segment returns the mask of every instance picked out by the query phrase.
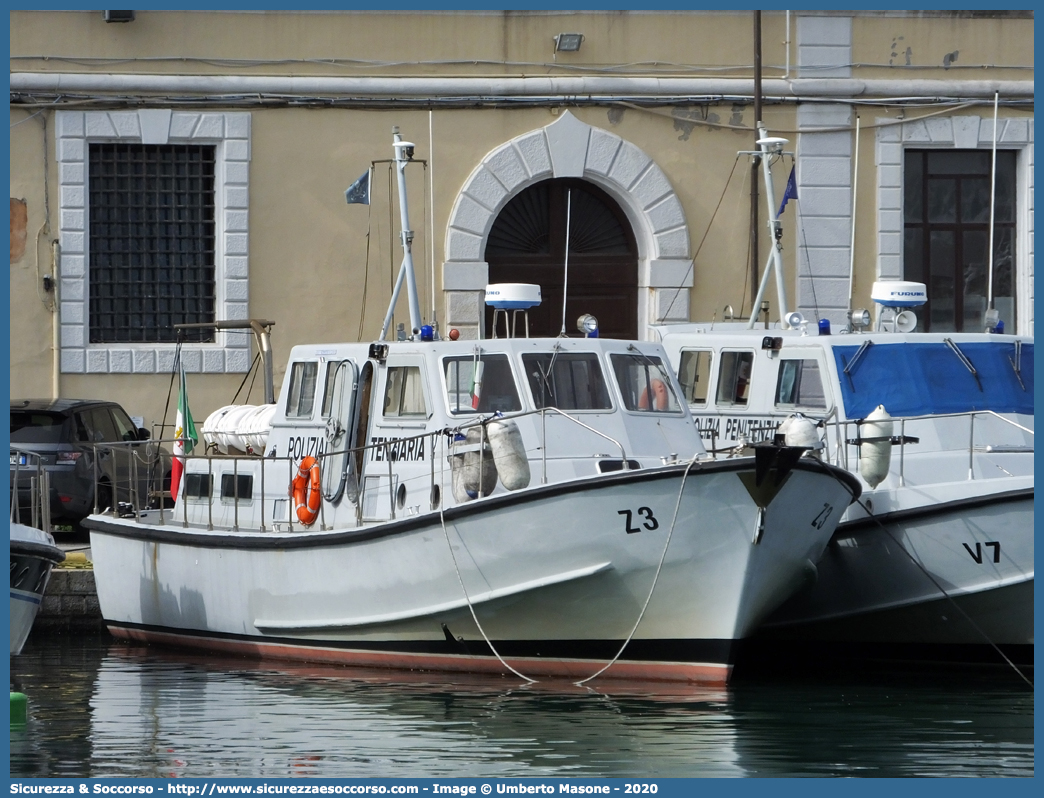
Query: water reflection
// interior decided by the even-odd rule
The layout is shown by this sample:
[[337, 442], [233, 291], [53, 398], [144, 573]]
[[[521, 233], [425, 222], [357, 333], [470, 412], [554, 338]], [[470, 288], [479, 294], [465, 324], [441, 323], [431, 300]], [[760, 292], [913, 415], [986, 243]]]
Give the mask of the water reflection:
[[192, 777], [389, 776], [454, 777], [892, 775], [1033, 775], [1033, 694], [994, 672], [964, 672], [943, 678], [901, 674], [739, 682], [729, 692], [671, 689], [655, 694], [648, 687], [604, 682], [590, 690], [560, 683], [525, 686], [516, 680], [366, 671], [201, 657], [98, 641], [78, 645], [47, 638], [31, 642], [24, 657], [12, 661], [14, 676], [30, 696], [31, 716], [25, 731], [12, 731], [11, 775]]

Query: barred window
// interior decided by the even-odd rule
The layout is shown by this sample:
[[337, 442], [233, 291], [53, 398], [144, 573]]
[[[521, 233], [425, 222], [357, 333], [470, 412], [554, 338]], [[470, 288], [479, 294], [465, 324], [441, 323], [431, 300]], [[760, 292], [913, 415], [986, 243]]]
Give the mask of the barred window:
[[[89, 148], [89, 324], [90, 343], [175, 342], [174, 324], [215, 321], [215, 147], [211, 145], [155, 145], [119, 143], [90, 143]], [[213, 329], [186, 333], [188, 341], [214, 341]]]

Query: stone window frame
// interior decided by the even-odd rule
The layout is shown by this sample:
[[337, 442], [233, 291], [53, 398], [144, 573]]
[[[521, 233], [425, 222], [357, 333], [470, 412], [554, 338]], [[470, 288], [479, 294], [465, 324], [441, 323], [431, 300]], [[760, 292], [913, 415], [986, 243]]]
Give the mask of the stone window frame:
[[[213, 144], [215, 148], [215, 319], [248, 319], [249, 235], [248, 218], [251, 117], [250, 112], [218, 113], [175, 111], [171, 109], [145, 109], [125, 111], [56, 111], [56, 152], [59, 174], [61, 255], [59, 269], [61, 372], [87, 374], [151, 374], [172, 372], [176, 343], [89, 344], [89, 248], [87, 203], [89, 198], [87, 159], [90, 142], [114, 142], [152, 144]], [[184, 344], [181, 357], [187, 373], [245, 373], [250, 367], [250, 338], [239, 331], [217, 331], [214, 343]]]
[[[877, 279], [903, 279], [903, 181], [905, 149], [942, 149], [991, 150], [993, 145], [993, 113], [986, 115], [965, 115], [916, 120], [896, 124], [894, 119], [878, 118], [875, 155], [878, 178], [877, 197]], [[998, 119], [997, 149], [1017, 151], [1016, 178], [1016, 300], [1018, 329], [1009, 332], [1032, 336], [1034, 327], [1034, 257], [1033, 242], [1034, 224], [1033, 201], [1034, 188], [1033, 119], [1011, 117]]]
[[552, 178], [575, 177], [585, 179], [602, 188], [618, 203], [631, 223], [638, 249], [638, 334], [651, 339], [650, 325], [670, 321], [689, 321], [690, 290], [695, 282], [688, 227], [682, 204], [662, 169], [639, 147], [608, 131], [588, 125], [567, 111], [551, 124], [518, 136], [487, 153], [465, 182], [451, 210], [446, 235], [446, 259], [443, 265], [443, 292], [445, 303], [445, 326], [459, 328], [462, 338], [482, 338], [484, 289], [488, 280], [488, 264], [481, 259], [487, 236], [500, 211], [516, 194], [538, 182]]

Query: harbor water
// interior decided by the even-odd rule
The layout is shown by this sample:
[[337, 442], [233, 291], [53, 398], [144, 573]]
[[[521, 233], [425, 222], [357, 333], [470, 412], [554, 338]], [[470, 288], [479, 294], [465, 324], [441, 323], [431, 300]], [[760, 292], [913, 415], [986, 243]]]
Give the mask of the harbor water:
[[285, 778], [290, 777], [540, 777], [544, 778], [591, 777], [984, 776], [1031, 777], [1034, 773], [1033, 692], [1014, 672], [1002, 667], [876, 667], [851, 670], [826, 668], [774, 674], [770, 668], [736, 678], [728, 690], [592, 682], [587, 688], [559, 682], [527, 685], [520, 680], [370, 671], [213, 657], [115, 642], [106, 635], [32, 635], [22, 655], [11, 659], [11, 686], [29, 696], [27, 725], [11, 729], [11, 777]]

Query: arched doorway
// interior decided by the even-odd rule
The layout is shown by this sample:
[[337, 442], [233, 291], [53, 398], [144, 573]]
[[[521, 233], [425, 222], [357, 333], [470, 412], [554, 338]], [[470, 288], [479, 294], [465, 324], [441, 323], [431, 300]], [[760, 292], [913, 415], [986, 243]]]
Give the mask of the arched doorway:
[[[566, 332], [576, 334], [576, 319], [587, 312], [598, 317], [601, 337], [637, 339], [638, 251], [632, 227], [618, 204], [605, 192], [586, 180], [560, 177], [536, 183], [512, 198], [497, 216], [486, 240], [485, 257], [489, 270], [489, 283], [533, 283], [541, 286], [542, 305], [529, 311], [530, 336], [556, 336], [561, 331], [567, 204], [570, 197], [568, 297], [566, 303]], [[485, 335], [492, 335], [492, 310], [486, 307]]]

